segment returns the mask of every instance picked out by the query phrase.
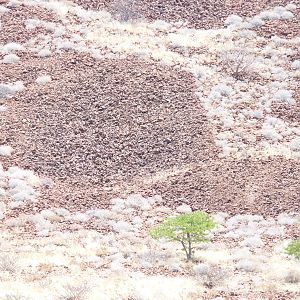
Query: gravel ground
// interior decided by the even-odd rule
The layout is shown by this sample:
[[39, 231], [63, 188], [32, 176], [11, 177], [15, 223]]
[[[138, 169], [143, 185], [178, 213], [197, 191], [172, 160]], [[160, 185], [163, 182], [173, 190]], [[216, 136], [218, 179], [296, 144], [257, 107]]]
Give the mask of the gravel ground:
[[27, 41], [30, 37], [36, 35], [39, 33], [43, 34], [47, 32], [40, 28], [34, 30], [30, 30], [26, 29], [25, 21], [28, 19], [36, 19], [48, 21], [57, 21], [57, 17], [53, 14], [47, 10], [39, 7], [32, 6], [28, 7], [28, 6], [21, 5], [16, 7], [10, 7], [10, 11], [7, 15], [6, 13], [2, 15], [0, 13], [1, 19], [2, 27], [0, 31], [0, 40], [1, 44], [4, 44], [12, 42], [19, 43], [23, 43]]
[[[34, 171], [53, 180], [53, 189], [45, 190], [39, 207], [66, 206], [70, 208], [84, 208], [107, 205], [109, 197], [140, 191], [145, 194], [161, 194], [169, 207], [185, 202], [193, 207], [214, 211], [224, 210], [233, 213], [243, 212], [273, 215], [286, 211], [299, 211], [299, 177], [300, 169], [298, 161], [276, 158], [263, 160], [243, 160], [235, 161], [218, 158], [219, 151], [214, 144], [212, 132], [204, 111], [194, 94], [196, 88], [193, 76], [183, 71], [130, 57], [122, 60], [108, 59], [97, 62], [86, 56], [70, 52], [43, 59], [35, 58], [25, 53], [19, 53], [22, 63], [8, 66], [0, 65], [0, 80], [4, 82], [23, 80], [26, 86], [25, 90], [9, 101], [10, 109], [1, 120], [1, 143], [11, 145], [15, 150], [13, 157], [2, 159], [6, 168], [14, 163]], [[186, 5], [184, 12], [193, 19], [192, 26], [203, 26], [219, 26], [228, 14], [252, 15], [270, 6], [288, 3], [283, 1], [268, 3], [264, 1], [237, 5], [227, 2], [225, 8], [206, 0], [206, 17], [200, 17], [195, 8], [204, 11], [196, 2], [171, 2], [164, 2], [170, 17]], [[23, 24], [25, 20], [37, 16], [41, 19], [56, 20], [54, 16], [41, 9], [22, 6], [12, 9], [12, 14], [4, 14], [2, 35], [3, 43], [11, 41], [22, 42], [29, 36]], [[273, 107], [281, 117], [293, 121], [299, 117], [298, 111], [290, 112], [286, 106]], [[52, 82], [44, 86], [37, 85], [34, 80], [41, 74], [51, 74]], [[159, 7], [156, 2], [146, 2], [143, 8], [151, 15], [151, 7]], [[85, 1], [85, 6], [92, 7], [95, 3]], [[100, 8], [111, 3], [98, 3]]]
[[[292, 2], [288, 0], [265, 0], [259, 1], [255, 0], [245, 1], [239, 0], [235, 1], [229, 0], [210, 0], [202, 1], [198, 0], [194, 1], [184, 0], [148, 0], [144, 1], [136, 1], [136, 4], [132, 6], [135, 13], [149, 20], [165, 20], [169, 22], [183, 21], [187, 21], [189, 26], [196, 28], [203, 28], [208, 29], [223, 26], [225, 20], [229, 15], [236, 14], [245, 17], [250, 17], [262, 11], [273, 7], [277, 5], [283, 6]], [[265, 34], [271, 34], [275, 29], [277, 34], [285, 36], [295, 36], [299, 31], [299, 8], [296, 20], [281, 22], [276, 21], [268, 23], [261, 32]], [[107, 9], [114, 14], [120, 7], [128, 7], [129, 1], [99, 1], [93, 0], [88, 1], [80, 0], [75, 0], [74, 2], [88, 9]], [[120, 2], [125, 4], [120, 6]]]
[[[4, 80], [14, 75], [17, 80], [22, 77], [28, 87], [24, 92], [20, 93], [13, 104], [15, 117], [9, 122], [1, 125], [6, 127], [7, 137], [5, 141], [17, 150], [13, 157], [22, 167], [32, 169], [39, 174], [54, 180], [54, 188], [44, 192], [43, 200], [39, 204], [40, 208], [55, 206], [66, 206], [71, 209], [105, 206], [112, 196], [126, 195], [132, 192], [141, 192], [146, 195], [161, 194], [166, 204], [173, 207], [182, 203], [188, 203], [195, 209], [204, 209], [210, 211], [227, 211], [233, 213], [257, 213], [267, 215], [274, 215], [284, 212], [299, 211], [299, 184], [300, 168], [297, 161], [276, 158], [263, 160], [242, 160], [236, 161], [219, 159], [205, 114], [194, 95], [194, 79], [187, 73], [152, 63], [146, 63], [132, 57], [125, 60], [113, 60], [95, 61], [90, 58], [73, 54], [66, 54], [58, 57], [41, 60], [33, 58], [2, 73]], [[39, 74], [51, 74], [52, 82], [43, 87], [33, 82]], [[7, 159], [8, 166], [12, 159]]]
[[[293, 38], [299, 36], [300, 28], [300, 9], [299, 4], [297, 8], [293, 13], [295, 17], [289, 20], [270, 20], [256, 31], [262, 36], [271, 38], [271, 37], [276, 35], [281, 37], [284, 38]], [[283, 5], [289, 3], [288, 1], [279, 1], [278, 5]], [[297, 1], [295, 1], [295, 4], [297, 4]]]
[[[174, 72], [169, 68], [133, 59], [95, 62], [90, 58], [66, 55], [56, 59], [51, 58], [43, 60], [32, 59], [21, 66], [14, 66], [8, 72], [6, 79], [14, 74], [17, 80], [19, 73], [30, 87], [20, 94], [14, 105], [14, 114], [21, 115], [10, 122], [1, 124], [10, 132], [12, 127], [24, 133], [21, 146], [19, 135], [12, 131], [4, 141], [18, 149], [14, 156], [22, 158], [18, 162], [25, 168], [30, 166], [39, 174], [65, 182], [69, 180], [87, 189], [92, 189], [99, 186], [112, 189], [118, 182], [131, 181], [140, 176], [171, 168], [180, 168], [187, 164], [193, 164], [213, 158], [217, 151], [214, 145], [203, 109], [199, 104], [195, 96], [192, 76], [185, 72]], [[52, 75], [52, 82], [45, 87], [38, 86], [32, 82], [39, 72], [47, 72]], [[67, 80], [62, 79], [62, 70], [64, 70], [64, 76]]]
[[[9, 109], [0, 118], [0, 143], [12, 146], [15, 150], [11, 157], [0, 158], [5, 168], [14, 165], [33, 170], [47, 181], [37, 202], [28, 204], [7, 214], [8, 218], [53, 207], [64, 207], [74, 212], [85, 211], [90, 208], [109, 207], [111, 197], [125, 197], [132, 193], [140, 193], [146, 196], [161, 195], [165, 206], [174, 208], [183, 203], [189, 204], [193, 209], [203, 209], [210, 212], [224, 211], [233, 214], [261, 214], [267, 217], [286, 212], [300, 212], [300, 190], [299, 186], [300, 168], [299, 161], [280, 157], [233, 160], [219, 157], [219, 150], [215, 145], [213, 131], [204, 110], [195, 94], [196, 85], [194, 77], [190, 73], [150, 61], [146, 62], [136, 58], [95, 60], [88, 56], [69, 51], [46, 58], [37, 58], [25, 52], [18, 52], [22, 62], [8, 66], [0, 63], [0, 82], [24, 81], [26, 89], [11, 99], [0, 99], [0, 104], [5, 103]], [[215, 1], [144, 1], [137, 10], [149, 20], [162, 19], [169, 21], [188, 20], [188, 26], [198, 28], [212, 28], [221, 26], [228, 15], [251, 16], [264, 9], [278, 4], [284, 5], [290, 1], [265, 1], [228, 2], [221, 4]], [[24, 43], [30, 37], [23, 23], [27, 19], [36, 17], [50, 21], [56, 20], [55, 16], [41, 8], [21, 6], [13, 9], [11, 14], [1, 16], [2, 29], [0, 33], [0, 43], [17, 42]], [[261, 36], [270, 37], [273, 33], [289, 38], [299, 35], [299, 8], [293, 21], [271, 21], [257, 31]], [[254, 291], [246, 295], [247, 299], [290, 299], [300, 296], [295, 293], [280, 293], [274, 290], [266, 292]], [[271, 108], [277, 116], [290, 122], [299, 121], [299, 104], [292, 110], [282, 104]], [[228, 299], [241, 299], [243, 292], [218, 292], [214, 296]], [[82, 1], [85, 7], [94, 8], [112, 7], [110, 2]], [[35, 81], [39, 75], [51, 75], [52, 82], [39, 86]], [[75, 230], [81, 227], [75, 222], [61, 223], [63, 230]], [[299, 236], [299, 229], [295, 225], [286, 236]], [[98, 231], [107, 232], [108, 228], [98, 224]], [[294, 99], [299, 102], [299, 89], [295, 89]], [[33, 232], [32, 224], [27, 224], [25, 231]], [[203, 299], [211, 299], [211, 293], [203, 294]], [[45, 33], [40, 29], [29, 34]]]

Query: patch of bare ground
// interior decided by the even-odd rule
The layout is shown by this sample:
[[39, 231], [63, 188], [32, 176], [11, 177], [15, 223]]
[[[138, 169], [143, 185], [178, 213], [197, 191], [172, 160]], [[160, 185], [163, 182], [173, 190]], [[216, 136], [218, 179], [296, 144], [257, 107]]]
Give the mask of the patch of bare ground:
[[300, 30], [300, 9], [298, 5], [298, 7], [294, 12], [293, 10], [294, 18], [287, 20], [270, 20], [265, 23], [266, 24], [262, 26], [257, 29], [257, 33], [262, 36], [265, 37], [269, 38], [276, 35], [276, 36], [280, 36], [280, 37], [289, 39], [292, 38], [299, 36]]
[[248, 300], [255, 300], [259, 299], [266, 300], [277, 300], [296, 299], [299, 295], [299, 293], [284, 291], [286, 292], [280, 292], [274, 291], [274, 286], [270, 285], [271, 292], [249, 292], [245, 294], [240, 292], [216, 292], [212, 291], [212, 292], [208, 291], [202, 294], [204, 294], [202, 299], [213, 299], [210, 297], [224, 297], [222, 298], [227, 299], [236, 300], [245, 298]]
[[[36, 172], [63, 182], [72, 182], [71, 194], [75, 197], [74, 190], [78, 186], [79, 190], [89, 190], [94, 188], [113, 187], [116, 183], [129, 180], [135, 177], [175, 167], [180, 168], [187, 164], [193, 164], [212, 158], [217, 153], [204, 111], [194, 93], [194, 80], [191, 74], [181, 71], [174, 71], [170, 68], [137, 60], [132, 57], [125, 60], [108, 60], [95, 62], [90, 58], [77, 56], [66, 56], [41, 60], [37, 59], [26, 60], [23, 64], [14, 66], [1, 77], [8, 78], [14, 74], [15, 79], [22, 77], [28, 89], [18, 95], [12, 108], [18, 117], [13, 119], [13, 123], [1, 124], [9, 132], [12, 127], [24, 134], [19, 145], [20, 137], [12, 132], [9, 139], [10, 145], [17, 149], [15, 156], [20, 157], [19, 162], [23, 167], [32, 167]], [[43, 71], [52, 75], [52, 82], [46, 86], [39, 86], [32, 81]], [[73, 205], [97, 205], [98, 198], [93, 197], [84, 201], [78, 196]], [[68, 190], [62, 190], [64, 202], [68, 199]]]
[[296, 98], [296, 103], [291, 109], [290, 105], [275, 103], [272, 104], [272, 113], [276, 116], [283, 120], [290, 122], [297, 122], [300, 118], [300, 102], [299, 97], [297, 100]]
[[[278, 158], [262, 160], [226, 160], [218, 158], [218, 151], [215, 147], [209, 124], [204, 111], [194, 94], [194, 79], [187, 73], [131, 57], [125, 60], [105, 60], [96, 62], [88, 57], [65, 54], [55, 58], [37, 59], [33, 58], [2, 73], [2, 79], [14, 75], [16, 79], [23, 78], [28, 88], [13, 99], [12, 108], [16, 117], [0, 124], [7, 135], [6, 141], [16, 149], [13, 160], [23, 167], [32, 169], [38, 173], [54, 180], [53, 188], [44, 191], [38, 205], [40, 209], [52, 206], [65, 206], [72, 210], [85, 209], [98, 206], [107, 206], [110, 198], [114, 196], [125, 196], [133, 192], [141, 192], [148, 195], [161, 194], [166, 205], [174, 207], [181, 203], [188, 203], [195, 209], [204, 209], [210, 211], [227, 211], [233, 213], [257, 213], [267, 215], [275, 215], [282, 212], [299, 211], [299, 185], [300, 167], [297, 161]], [[34, 78], [43, 73], [52, 75], [52, 82], [44, 86], [34, 84]]]
[[31, 37], [39, 33], [46, 33], [45, 29], [38, 28], [34, 29], [27, 29], [25, 22], [29, 19], [35, 19], [47, 21], [53, 21], [57, 20], [56, 16], [48, 10], [35, 6], [26, 6], [22, 4], [15, 7], [10, 7], [10, 11], [1, 15], [1, 21], [2, 27], [0, 31], [0, 40], [1, 44], [12, 43], [10, 42], [21, 43], [25, 43]]
[[272, 113], [276, 116], [290, 123], [295, 123], [299, 121], [300, 119], [300, 88], [299, 84], [294, 84], [296, 85], [291, 85], [291, 89], [293, 92], [293, 98], [295, 102], [296, 103], [291, 106], [283, 103], [273, 102], [272, 105]]
[[[300, 119], [300, 87], [298, 83], [296, 82], [290, 81], [290, 90], [291, 90], [293, 94], [293, 98], [295, 102], [292, 106], [285, 103], [279, 103], [275, 101], [273, 102], [271, 107], [273, 115], [278, 117], [289, 123], [295, 123], [299, 121]], [[300, 59], [300, 50], [299, 50], [294, 54], [290, 56], [289, 55], [289, 59], [286, 64], [286, 68], [293, 72], [297, 72], [295, 70], [291, 69], [291, 65], [293, 61], [298, 60]], [[300, 31], [300, 27], [298, 31], [299, 33]]]
[[300, 210], [300, 198], [299, 185], [300, 167], [298, 162], [281, 158], [273, 158], [264, 160], [219, 160], [209, 161], [201, 166], [199, 165], [194, 167], [180, 175], [171, 176], [165, 181], [155, 183], [148, 189], [153, 192], [159, 192], [168, 205], [178, 205], [183, 202], [189, 204], [194, 209], [204, 209], [212, 212], [221, 211], [227, 211], [235, 214], [244, 213], [254, 213], [266, 215], [276, 215], [283, 212], [291, 212]]

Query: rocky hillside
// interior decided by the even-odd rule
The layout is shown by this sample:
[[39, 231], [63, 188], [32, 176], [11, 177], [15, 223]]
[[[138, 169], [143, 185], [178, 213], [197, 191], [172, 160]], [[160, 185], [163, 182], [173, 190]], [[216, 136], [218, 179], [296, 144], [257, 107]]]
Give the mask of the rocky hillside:
[[[300, 236], [300, 85], [300, 7], [296, 1], [173, 1], [77, 1], [0, 0], [0, 218], [1, 222], [0, 299], [270, 299], [300, 299], [299, 262], [287, 255], [284, 250], [289, 241]], [[153, 241], [148, 235], [149, 228], [167, 216], [201, 209], [212, 214], [218, 224], [210, 244], [200, 244], [195, 253], [196, 262], [186, 263], [179, 246], [173, 243]]]

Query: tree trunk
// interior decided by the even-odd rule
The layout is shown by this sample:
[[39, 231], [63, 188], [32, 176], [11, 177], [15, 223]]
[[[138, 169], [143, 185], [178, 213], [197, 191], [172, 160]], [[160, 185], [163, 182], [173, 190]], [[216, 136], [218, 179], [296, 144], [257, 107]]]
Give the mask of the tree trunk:
[[187, 260], [189, 261], [191, 259], [187, 248], [184, 242], [185, 241], [181, 241], [181, 243], [186, 254]]
[[188, 260], [191, 260], [192, 258], [192, 246], [191, 237], [189, 233], [187, 233], [188, 243]]

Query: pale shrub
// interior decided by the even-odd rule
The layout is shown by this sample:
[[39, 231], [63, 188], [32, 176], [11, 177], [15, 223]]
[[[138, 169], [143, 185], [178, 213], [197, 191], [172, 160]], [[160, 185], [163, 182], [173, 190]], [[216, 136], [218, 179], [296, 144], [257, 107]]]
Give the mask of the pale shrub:
[[12, 152], [13, 152], [13, 148], [9, 146], [5, 145], [0, 145], [0, 157], [1, 155], [4, 156], [11, 156]]
[[179, 213], [183, 213], [183, 214], [192, 212], [192, 210], [190, 206], [186, 204], [183, 204], [179, 206], [176, 208], [176, 211]]
[[137, 5], [136, 6], [137, 2], [136, 0], [118, 0], [112, 2], [111, 10], [112, 12], [112, 16], [116, 19], [121, 22], [127, 22], [132, 21], [140, 17], [140, 13], [138, 12]]
[[224, 280], [227, 274], [227, 271], [216, 265], [212, 265], [206, 271], [205, 267], [201, 270], [201, 268], [199, 269], [204, 273], [202, 274], [198, 274], [198, 276], [203, 283], [207, 288], [211, 289], [221, 284]]
[[234, 42], [234, 44], [230, 49], [222, 50], [220, 53], [221, 62], [225, 71], [231, 74], [234, 78], [238, 79], [242, 79], [245, 75], [254, 70], [254, 64], [256, 60], [256, 56], [248, 50], [250, 49], [249, 43], [250, 43], [252, 38], [246, 37], [242, 43]]
[[84, 282], [78, 285], [72, 284], [67, 284], [63, 286], [63, 289], [59, 296], [59, 299], [64, 300], [83, 300], [87, 298], [90, 288], [87, 282]]
[[12, 200], [18, 202], [24, 202], [28, 201], [33, 200], [34, 197], [35, 196], [28, 192], [29, 191], [23, 190], [25, 191], [21, 191], [16, 193], [11, 196]]
[[[6, 13], [10, 11], [10, 9], [4, 6], [0, 5], [0, 14], [2, 14]], [[1, 21], [0, 23], [0, 29], [1, 27]]]
[[264, 242], [262, 240], [259, 235], [255, 235], [257, 236], [250, 237], [245, 239], [242, 243], [242, 245], [247, 246], [245, 247], [256, 248], [260, 248], [264, 246]]
[[286, 5], [285, 8], [290, 11], [293, 11], [297, 9], [297, 7], [294, 3], [290, 3]]
[[[4, 112], [7, 111], [8, 107], [5, 105], [0, 105], [0, 112]], [[0, 93], [1, 95], [1, 90]], [[1, 97], [1, 96], [0, 95], [0, 97]]]
[[258, 16], [256, 16], [249, 21], [250, 27], [256, 28], [264, 25], [266, 23]]
[[12, 257], [6, 255], [2, 255], [0, 258], [0, 271], [4, 272], [15, 273], [17, 269], [16, 260], [16, 258], [12, 258]]
[[72, 42], [67, 40], [63, 40], [63, 41], [57, 43], [57, 49], [60, 50], [71, 50], [75, 48], [74, 42], [73, 44]]
[[296, 284], [300, 282], [300, 272], [297, 270], [288, 270], [284, 277], [285, 282], [293, 284]]
[[64, 217], [70, 216], [70, 214], [69, 210], [68, 210], [64, 208], [56, 208], [52, 210], [59, 216]]
[[2, 52], [7, 53], [17, 51], [21, 51], [26, 49], [20, 44], [12, 42], [12, 43], [5, 44], [2, 49]]
[[43, 76], [39, 76], [36, 80], [36, 83], [42, 85], [44, 85], [50, 82], [51, 82], [52, 79], [51, 76], [47, 75], [41, 75]]
[[44, 49], [40, 50], [37, 54], [37, 56], [42, 57], [48, 57], [52, 54], [50, 50], [48, 49]]
[[264, 233], [264, 235], [272, 236], [276, 237], [274, 236], [283, 236], [285, 233], [285, 227], [283, 226], [278, 227], [272, 226], [274, 227], [268, 227]]
[[124, 221], [116, 221], [118, 222], [113, 222], [111, 223], [114, 231], [121, 233], [121, 232], [125, 232], [132, 231], [134, 230], [133, 226], [129, 223]]
[[300, 137], [298, 137], [293, 139], [292, 139], [289, 144], [291, 149], [294, 150], [300, 150]]
[[300, 69], [300, 60], [297, 60], [293, 61], [293, 63], [291, 65], [292, 68], [295, 69]]
[[202, 263], [198, 264], [193, 267], [194, 272], [198, 275], [204, 275], [208, 274], [208, 273], [210, 270], [210, 266], [206, 264]]
[[71, 219], [78, 222], [86, 222], [91, 218], [88, 215], [83, 213], [78, 212], [74, 214], [75, 215], [68, 217]]
[[240, 16], [236, 15], [231, 15], [227, 17], [224, 23], [227, 26], [237, 26], [242, 25], [240, 24], [244, 21], [243, 20]]
[[2, 188], [0, 188], [0, 197], [2, 197], [6, 195], [6, 193], [4, 189]]
[[9, 85], [1, 83], [0, 86], [0, 98], [10, 96], [12, 93], [12, 91]]
[[57, 215], [53, 212], [53, 211], [49, 209], [44, 209], [46, 210], [42, 210], [40, 213], [42, 217], [46, 219], [50, 219], [54, 217], [55, 216]]
[[269, 125], [265, 125], [265, 123], [263, 127], [261, 130], [261, 134], [266, 138], [270, 139], [274, 141], [281, 140], [283, 138], [282, 135], [277, 132], [275, 128]]
[[112, 215], [111, 211], [110, 211], [106, 209], [95, 209], [93, 210], [88, 210], [86, 213], [91, 217], [93, 217], [101, 219], [106, 219], [110, 218], [111, 214]]
[[258, 267], [256, 263], [254, 261], [247, 259], [244, 259], [240, 260], [237, 264], [237, 268], [240, 270], [247, 272], [253, 272], [257, 271]]
[[23, 91], [25, 88], [25, 87], [22, 81], [18, 81], [10, 85], [10, 88], [13, 93], [15, 93]]
[[32, 30], [40, 26], [41, 25], [41, 21], [37, 19], [28, 19], [25, 21], [25, 25], [26, 29]]
[[229, 96], [233, 93], [233, 89], [229, 86], [225, 84], [221, 84], [223, 83], [216, 85], [212, 90], [212, 92], [216, 92], [220, 94], [222, 96], [228, 97]]
[[17, 294], [8, 294], [4, 296], [3, 300], [30, 300], [30, 298], [26, 296], [24, 296]]
[[15, 54], [8, 54], [4, 56], [2, 62], [6, 64], [15, 64], [19, 62], [20, 61], [20, 57]]
[[288, 90], [278, 90], [274, 95], [274, 100], [277, 100], [275, 101], [291, 104], [295, 104], [295, 100], [292, 97], [292, 92]]
[[123, 203], [128, 207], [130, 207], [136, 209], [146, 210], [150, 210], [151, 209], [151, 205], [146, 198], [139, 194], [132, 194], [127, 197], [127, 200]]
[[296, 223], [297, 222], [296, 219], [286, 214], [280, 214], [277, 219], [278, 223], [278, 224], [283, 225], [291, 225]]

